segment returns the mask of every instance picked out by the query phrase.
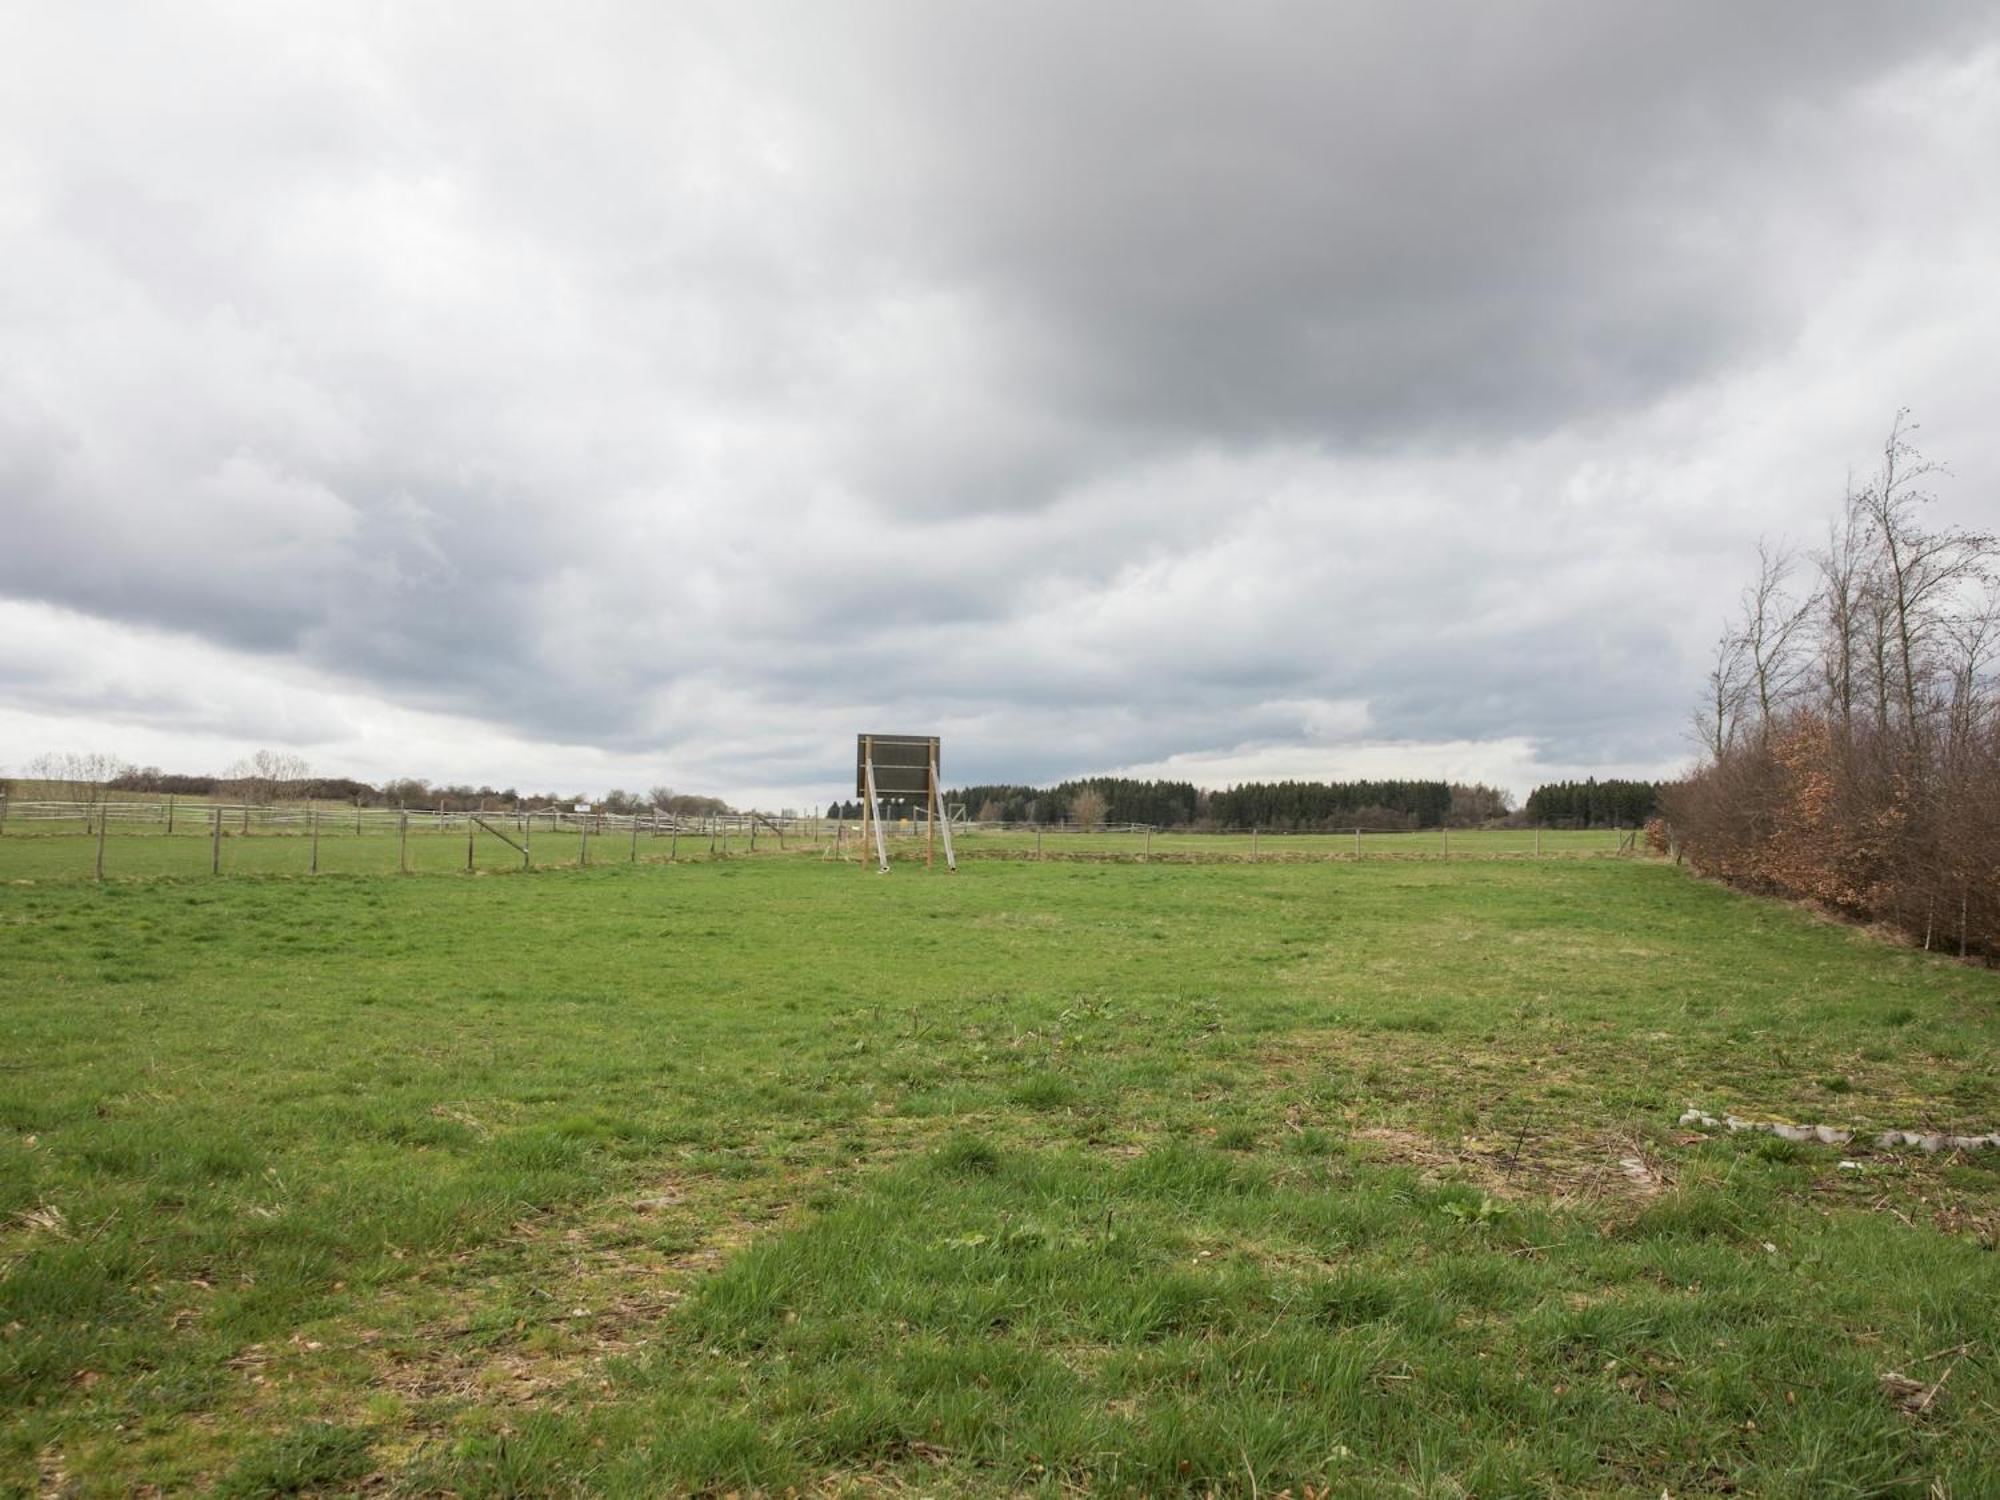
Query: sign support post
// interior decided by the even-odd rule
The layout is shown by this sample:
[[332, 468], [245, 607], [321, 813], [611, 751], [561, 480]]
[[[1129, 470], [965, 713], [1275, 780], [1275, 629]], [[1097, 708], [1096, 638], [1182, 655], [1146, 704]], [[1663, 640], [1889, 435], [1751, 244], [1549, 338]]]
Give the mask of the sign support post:
[[863, 738], [864, 764], [865, 817], [872, 818], [880, 874], [891, 873], [880, 810], [877, 804], [877, 797], [872, 738]]
[[932, 827], [935, 834], [941, 823], [947, 869], [955, 873], [956, 865], [950, 827], [950, 819], [944, 807], [939, 777], [938, 754], [938, 743], [934, 738], [930, 744], [928, 771], [933, 804]]

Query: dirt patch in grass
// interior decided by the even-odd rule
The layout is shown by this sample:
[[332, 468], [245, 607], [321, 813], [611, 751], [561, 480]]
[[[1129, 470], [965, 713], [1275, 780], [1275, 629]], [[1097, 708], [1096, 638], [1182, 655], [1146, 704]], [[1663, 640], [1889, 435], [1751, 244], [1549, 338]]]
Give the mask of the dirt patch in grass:
[[1647, 1160], [1635, 1142], [1598, 1140], [1575, 1142], [1521, 1136], [1509, 1142], [1489, 1139], [1448, 1144], [1411, 1129], [1388, 1126], [1361, 1126], [1350, 1132], [1353, 1139], [1368, 1144], [1377, 1158], [1417, 1168], [1425, 1180], [1435, 1182], [1469, 1182], [1493, 1197], [1515, 1200], [1541, 1198], [1560, 1209], [1595, 1202], [1645, 1202], [1665, 1192], [1670, 1183], [1663, 1170]]

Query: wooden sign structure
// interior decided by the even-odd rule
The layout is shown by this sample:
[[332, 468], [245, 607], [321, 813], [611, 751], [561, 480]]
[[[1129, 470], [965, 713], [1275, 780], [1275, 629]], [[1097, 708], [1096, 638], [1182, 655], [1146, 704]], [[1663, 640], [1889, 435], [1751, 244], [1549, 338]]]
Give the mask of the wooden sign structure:
[[884, 735], [857, 735], [857, 792], [862, 804], [864, 844], [872, 827], [879, 873], [889, 873], [890, 868], [879, 802], [882, 797], [922, 797], [927, 821], [926, 867], [934, 865], [936, 843], [941, 827], [947, 868], [955, 872], [956, 866], [948, 818], [942, 817], [943, 807], [939, 775], [940, 741], [937, 736]]

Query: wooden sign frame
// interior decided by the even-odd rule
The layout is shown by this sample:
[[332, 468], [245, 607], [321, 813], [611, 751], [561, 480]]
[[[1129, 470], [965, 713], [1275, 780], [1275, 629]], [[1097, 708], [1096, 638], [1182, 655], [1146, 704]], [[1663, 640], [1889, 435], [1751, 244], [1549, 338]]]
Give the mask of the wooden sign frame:
[[[943, 817], [942, 793], [939, 773], [941, 746], [938, 736], [864, 735], [857, 736], [857, 783], [862, 802], [864, 846], [872, 828], [879, 874], [889, 874], [890, 866], [879, 804], [878, 749], [892, 749], [894, 756], [893, 764], [882, 767], [894, 771], [895, 785], [889, 788], [894, 795], [922, 794], [926, 813], [926, 868], [934, 867], [939, 831], [941, 826], [947, 870], [957, 870], [948, 817]], [[912, 764], [907, 752], [913, 749], [921, 751], [922, 759]], [[921, 783], [908, 772], [919, 772]]]

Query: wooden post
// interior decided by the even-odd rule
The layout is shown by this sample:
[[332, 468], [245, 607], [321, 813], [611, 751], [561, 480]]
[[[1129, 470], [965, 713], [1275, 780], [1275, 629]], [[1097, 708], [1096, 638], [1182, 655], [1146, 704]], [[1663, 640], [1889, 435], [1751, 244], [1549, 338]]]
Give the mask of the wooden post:
[[941, 830], [937, 830], [937, 824], [933, 824], [934, 831], [941, 831], [947, 867], [948, 871], [955, 873], [957, 867], [949, 813], [942, 799], [942, 789], [937, 758], [938, 748], [937, 741], [933, 739], [929, 751], [929, 773], [932, 784], [936, 791], [936, 807], [938, 816], [943, 820]]
[[246, 802], [243, 806], [241, 812], [241, 833], [248, 835], [250, 820], [250, 805]]
[[[878, 792], [872, 757], [872, 738], [864, 738], [863, 751], [863, 789], [865, 806], [873, 828], [874, 840], [878, 862], [878, 874], [890, 874], [890, 863], [887, 851], [881, 809], [878, 802]], [[864, 848], [862, 867], [866, 867], [866, 853]]]
[[636, 863], [638, 840], [639, 819], [635, 814], [632, 819], [629, 863]]
[[320, 818], [317, 809], [309, 811], [310, 835], [310, 873], [316, 874], [318, 870], [319, 832]]
[[836, 841], [835, 854], [837, 859], [844, 859], [844, 819], [836, 822]]
[[679, 819], [677, 815], [670, 833], [670, 848], [669, 858], [672, 863], [677, 857], [677, 846], [679, 827]]
[[927, 768], [927, 789], [925, 809], [926, 817], [926, 870], [933, 869], [936, 834], [936, 808], [939, 798], [934, 759]]
[[222, 808], [219, 803], [213, 810], [212, 848], [211, 874], [219, 874], [220, 864]]
[[758, 818], [754, 810], [750, 813], [749, 842], [750, 853], [755, 853], [756, 845]]
[[360, 797], [357, 793], [355, 801], [355, 819], [354, 830], [356, 837], [362, 833], [362, 806]]
[[[871, 815], [871, 799], [866, 794], [865, 783], [862, 788], [860, 841], [863, 846], [858, 861], [864, 869], [866, 865]], [[863, 763], [864, 769], [870, 757], [872, 741], [864, 737], [863, 744]]]
[[407, 853], [408, 811], [404, 809], [399, 811], [399, 873], [408, 874]]
[[531, 814], [522, 823], [523, 841], [524, 868], [532, 867], [531, 852], [533, 818]]
[[475, 860], [475, 847], [476, 825], [472, 817], [468, 816], [467, 833], [466, 868], [468, 873], [473, 871]]
[[581, 826], [580, 858], [579, 862], [580, 868], [588, 868], [588, 840], [590, 829], [589, 821], [587, 818], [582, 821]]
[[[175, 813], [175, 798], [170, 794], [167, 801], [166, 822], [166, 832], [171, 835], [174, 829]], [[5, 816], [1, 812], [0, 817]]]
[[105, 831], [109, 819], [101, 808], [97, 820], [97, 832], [95, 870], [95, 879], [101, 883], [104, 877], [104, 859]]

